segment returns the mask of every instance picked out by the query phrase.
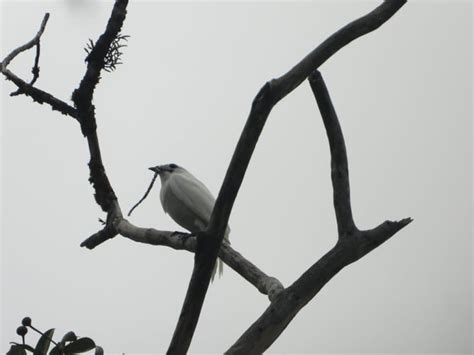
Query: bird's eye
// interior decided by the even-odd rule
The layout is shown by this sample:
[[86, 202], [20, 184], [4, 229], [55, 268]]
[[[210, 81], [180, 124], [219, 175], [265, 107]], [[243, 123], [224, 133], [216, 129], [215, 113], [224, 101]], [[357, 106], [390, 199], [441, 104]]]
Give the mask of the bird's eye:
[[177, 167], [177, 165], [175, 164], [171, 164], [168, 166], [172, 169], [176, 169]]

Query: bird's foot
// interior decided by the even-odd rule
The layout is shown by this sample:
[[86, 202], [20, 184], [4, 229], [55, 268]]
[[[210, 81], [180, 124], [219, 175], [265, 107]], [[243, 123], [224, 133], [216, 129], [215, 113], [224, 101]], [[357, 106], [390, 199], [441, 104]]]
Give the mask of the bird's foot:
[[171, 234], [172, 239], [173, 238], [175, 238], [179, 240], [181, 245], [184, 247], [185, 244], [189, 238], [195, 236], [192, 234], [176, 231]]

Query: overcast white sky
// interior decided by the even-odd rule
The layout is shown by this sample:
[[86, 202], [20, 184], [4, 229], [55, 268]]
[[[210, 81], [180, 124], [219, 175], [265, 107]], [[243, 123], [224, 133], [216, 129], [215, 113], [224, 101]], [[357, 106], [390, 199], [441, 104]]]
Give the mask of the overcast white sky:
[[[359, 228], [371, 228], [386, 219], [413, 217], [415, 221], [384, 245], [338, 274], [296, 318], [270, 349], [271, 353], [387, 353], [470, 353], [472, 349], [472, 150], [472, 4], [465, 1], [434, 2], [410, 1], [385, 26], [344, 48], [321, 67], [342, 124], [348, 149], [354, 215]], [[147, 166], [173, 162], [186, 167], [217, 193], [254, 97], [265, 81], [281, 75], [332, 32], [375, 7], [381, 1], [248, 2], [214, 2], [180, 3], [131, 1], [123, 33], [131, 36], [120, 67], [114, 74], [104, 73], [95, 98], [100, 141], [108, 174], [125, 211], [143, 195], [152, 175]], [[88, 179], [87, 145], [74, 121], [22, 97], [9, 98], [13, 85], [2, 80], [2, 265], [1, 352], [6, 350], [22, 317], [29, 315], [41, 330], [56, 326], [59, 336], [70, 329], [96, 340], [109, 353], [160, 353], [166, 350], [176, 323], [192, 268], [192, 254], [135, 243], [120, 236], [91, 251], [79, 247], [80, 242], [100, 228], [97, 218], [104, 217], [94, 201]], [[308, 84], [304, 83], [273, 109], [255, 152], [231, 216], [233, 246], [262, 269], [288, 285], [336, 243], [336, 227], [332, 203], [328, 146], [322, 122]], [[2, 55], [33, 37], [46, 10], [52, 14], [42, 42], [40, 87], [67, 101], [85, 71], [83, 46], [104, 31], [112, 2], [74, 1], [2, 2]], [[223, 278], [211, 285], [191, 348], [194, 353], [223, 353], [266, 308], [268, 300], [228, 267]], [[161, 209], [157, 188], [131, 218], [136, 225], [175, 230], [180, 229]], [[11, 69], [29, 79], [34, 52], [20, 56]]]

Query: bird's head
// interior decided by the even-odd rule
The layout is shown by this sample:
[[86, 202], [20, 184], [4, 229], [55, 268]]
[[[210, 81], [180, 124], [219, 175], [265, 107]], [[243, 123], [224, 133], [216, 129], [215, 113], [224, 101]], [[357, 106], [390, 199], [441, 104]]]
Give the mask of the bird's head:
[[178, 170], [183, 169], [177, 165], [173, 163], [170, 164], [160, 165], [154, 167], [150, 167], [149, 170], [150, 170], [160, 175], [160, 176], [165, 174], [166, 173], [172, 173]]

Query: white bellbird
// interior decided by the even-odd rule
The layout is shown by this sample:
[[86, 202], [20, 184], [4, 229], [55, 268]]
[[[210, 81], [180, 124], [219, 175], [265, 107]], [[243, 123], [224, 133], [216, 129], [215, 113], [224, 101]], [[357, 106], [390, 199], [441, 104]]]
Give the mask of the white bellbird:
[[[185, 169], [175, 164], [167, 164], [148, 168], [160, 176], [161, 183], [160, 198], [163, 209], [174, 221], [187, 230], [192, 233], [197, 233], [206, 229], [215, 203], [215, 199], [207, 187], [200, 181]], [[219, 275], [222, 275], [223, 269], [223, 262], [218, 258], [212, 274], [213, 279], [217, 268], [219, 269]], [[230, 228], [227, 226], [225, 233], [223, 242], [229, 243]]]

